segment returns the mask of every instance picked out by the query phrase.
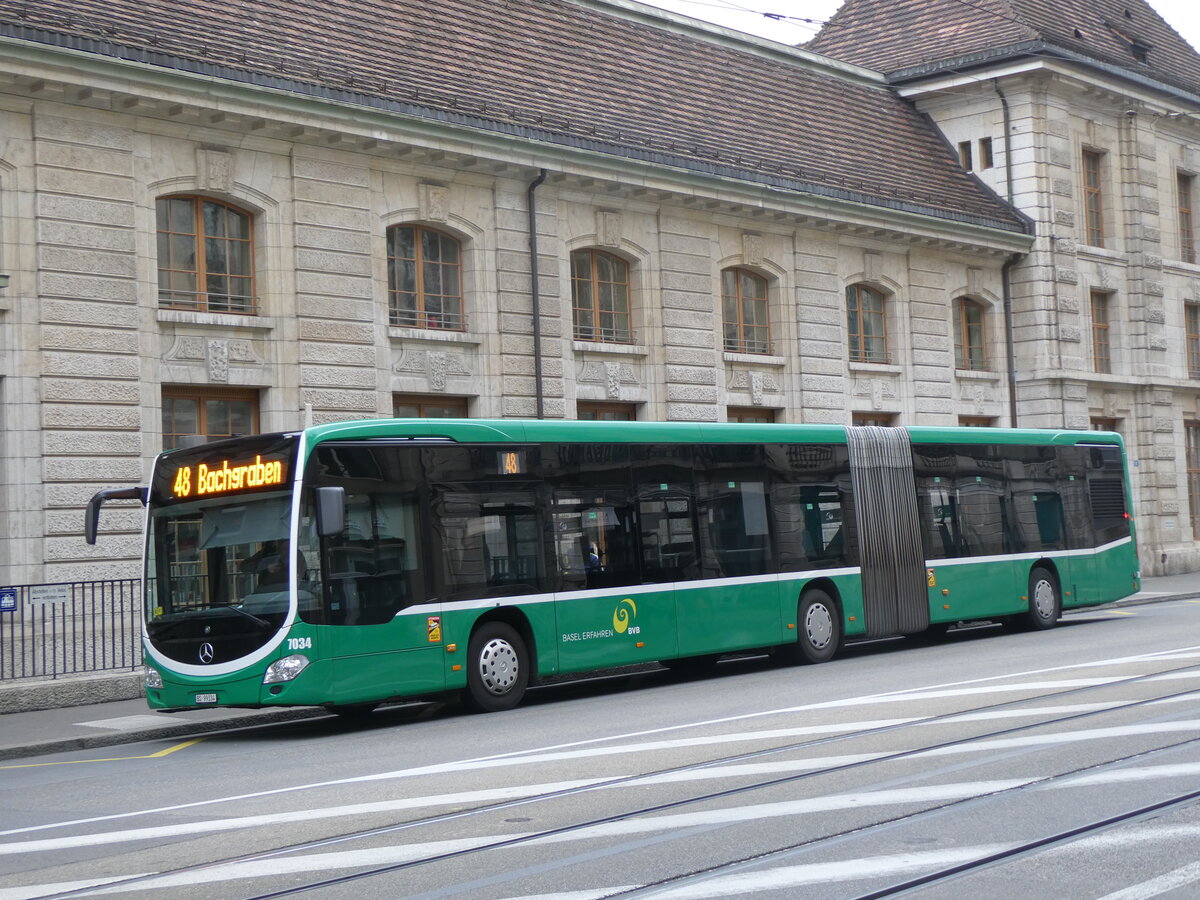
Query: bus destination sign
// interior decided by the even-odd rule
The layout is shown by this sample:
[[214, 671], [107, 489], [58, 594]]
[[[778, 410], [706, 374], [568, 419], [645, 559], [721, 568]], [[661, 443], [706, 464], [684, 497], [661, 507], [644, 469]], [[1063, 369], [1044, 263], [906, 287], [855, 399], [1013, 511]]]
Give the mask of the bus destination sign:
[[287, 473], [287, 465], [285, 460], [256, 455], [253, 461], [241, 462], [225, 460], [211, 464], [201, 462], [194, 465], [182, 465], [177, 469], [172, 483], [171, 494], [176, 499], [229, 494], [284, 484]]

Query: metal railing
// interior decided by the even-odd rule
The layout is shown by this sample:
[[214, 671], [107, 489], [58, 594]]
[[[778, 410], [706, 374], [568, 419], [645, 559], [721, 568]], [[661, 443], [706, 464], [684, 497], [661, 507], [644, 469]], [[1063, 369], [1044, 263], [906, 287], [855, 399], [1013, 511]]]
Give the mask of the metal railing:
[[0, 587], [0, 682], [26, 678], [48, 678], [104, 671], [136, 671], [141, 664], [141, 579], [114, 580]]

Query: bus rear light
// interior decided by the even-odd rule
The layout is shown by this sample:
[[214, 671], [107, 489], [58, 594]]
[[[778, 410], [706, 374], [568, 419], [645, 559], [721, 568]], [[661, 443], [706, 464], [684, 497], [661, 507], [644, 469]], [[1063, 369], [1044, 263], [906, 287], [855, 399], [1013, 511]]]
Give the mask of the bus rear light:
[[305, 655], [295, 654], [283, 658], [271, 664], [264, 673], [263, 684], [269, 684], [292, 681], [309, 665], [309, 660]]

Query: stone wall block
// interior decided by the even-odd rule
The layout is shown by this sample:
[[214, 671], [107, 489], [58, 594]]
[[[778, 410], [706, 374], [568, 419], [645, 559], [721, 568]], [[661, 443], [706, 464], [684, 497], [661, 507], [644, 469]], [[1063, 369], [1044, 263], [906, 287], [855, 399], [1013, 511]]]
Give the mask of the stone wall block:
[[101, 122], [69, 118], [50, 115], [39, 115], [33, 119], [35, 136], [41, 139], [49, 139], [69, 143], [126, 151], [131, 151], [135, 148], [133, 132], [121, 127], [107, 125]]
[[124, 203], [53, 194], [39, 193], [36, 202], [39, 217], [65, 220], [75, 223], [82, 223], [106, 226], [132, 228], [135, 222], [135, 209], [132, 203]]
[[[118, 280], [110, 278], [43, 272], [38, 277], [39, 293], [44, 297], [67, 298], [133, 304], [137, 302], [137, 283], [132, 280]], [[131, 319], [132, 309], [127, 316], [123, 311], [107, 307], [102, 310], [93, 304], [80, 304], [82, 319], [76, 320], [73, 314], [74, 305], [48, 300], [41, 305], [43, 322], [113, 325], [128, 327], [134, 323]], [[89, 318], [89, 310], [100, 313], [102, 320], [94, 321]]]
[[370, 344], [375, 345], [375, 329], [373, 325], [358, 324], [310, 319], [300, 319], [299, 336], [302, 340]]

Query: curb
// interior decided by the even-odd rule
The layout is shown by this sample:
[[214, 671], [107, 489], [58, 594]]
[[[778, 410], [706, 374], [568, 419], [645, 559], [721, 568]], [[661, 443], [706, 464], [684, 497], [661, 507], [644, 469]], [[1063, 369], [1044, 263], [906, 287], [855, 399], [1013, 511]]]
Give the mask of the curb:
[[206, 722], [190, 722], [105, 734], [87, 735], [10, 747], [0, 747], [0, 761], [59, 753], [108, 747], [153, 740], [194, 737], [292, 721], [327, 717], [333, 715], [319, 706], [246, 711], [245, 715]]

